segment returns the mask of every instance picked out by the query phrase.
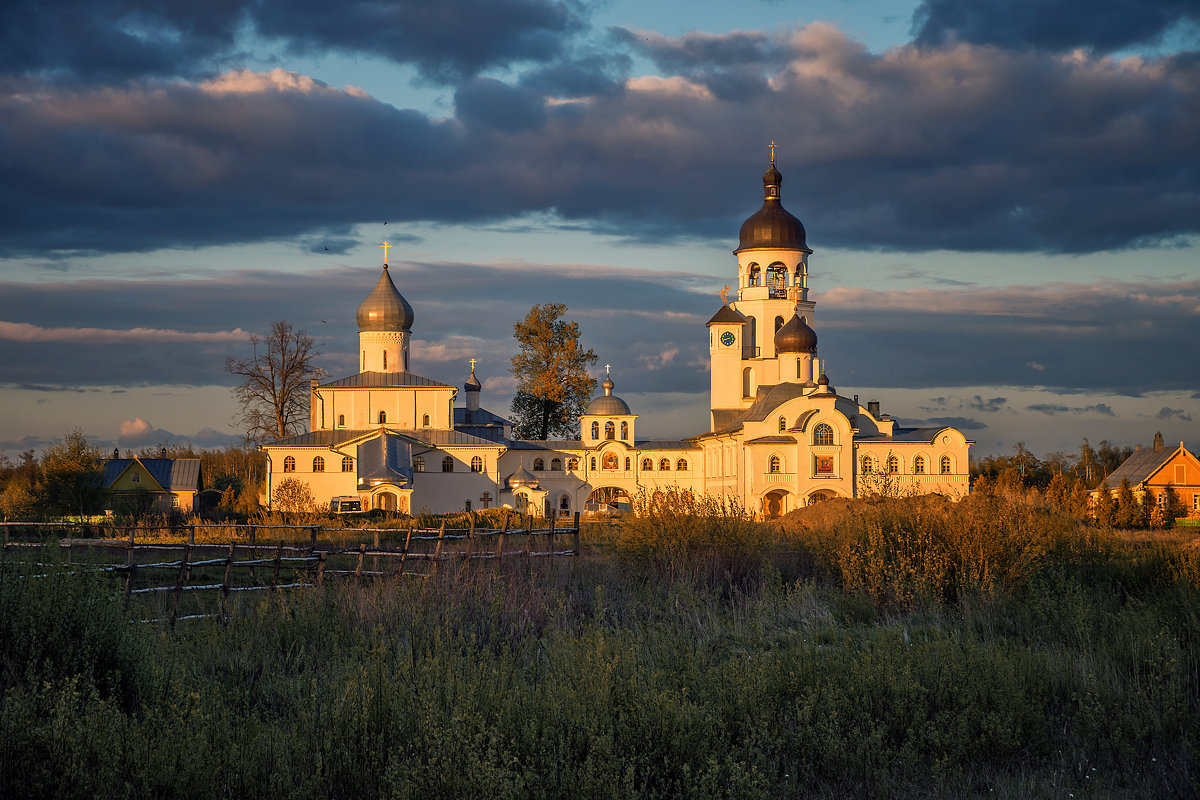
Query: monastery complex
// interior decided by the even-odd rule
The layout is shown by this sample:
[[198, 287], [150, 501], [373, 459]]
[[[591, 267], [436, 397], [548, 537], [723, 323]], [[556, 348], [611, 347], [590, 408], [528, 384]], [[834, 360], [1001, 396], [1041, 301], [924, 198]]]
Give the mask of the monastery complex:
[[264, 445], [269, 461], [268, 503], [281, 481], [294, 478], [308, 484], [320, 505], [347, 500], [364, 508], [440, 512], [500, 506], [570, 513], [621, 510], [639, 493], [675, 488], [726, 497], [763, 516], [776, 516], [806, 504], [887, 488], [961, 498], [968, 492], [969, 440], [956, 428], [901, 428], [875, 403], [837, 394], [818, 355], [815, 308], [808, 284], [809, 250], [804, 225], [781, 204], [782, 177], [773, 160], [763, 177], [764, 203], [741, 227], [738, 246], [736, 300], [722, 292], [722, 304], [707, 323], [711, 378], [709, 429], [682, 440], [639, 439], [636, 411], [614, 393], [616, 386], [609, 375], [581, 418], [579, 440], [514, 440], [510, 421], [479, 406], [480, 387], [473, 365], [457, 407], [458, 387], [409, 372], [413, 309], [396, 288], [385, 264], [379, 281], [358, 309], [360, 373], [324, 384], [312, 381], [310, 432]]

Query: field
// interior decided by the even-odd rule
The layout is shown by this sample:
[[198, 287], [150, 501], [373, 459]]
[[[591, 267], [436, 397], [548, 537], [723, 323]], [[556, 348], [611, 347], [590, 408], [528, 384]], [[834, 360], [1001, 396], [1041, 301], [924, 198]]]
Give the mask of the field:
[[112, 575], [30, 566], [8, 558], [0, 576], [0, 793], [8, 797], [763, 797], [1195, 797], [1200, 696], [1200, 562], [1192, 531], [1134, 537], [1084, 526], [1027, 496], [982, 494], [958, 505], [913, 499], [832, 505], [770, 525], [749, 521], [734, 510], [680, 496], [644, 506], [638, 518], [586, 531], [587, 556], [576, 560], [459, 565], [427, 578], [338, 582], [246, 600], [227, 623], [199, 619], [175, 627], [131, 623]]

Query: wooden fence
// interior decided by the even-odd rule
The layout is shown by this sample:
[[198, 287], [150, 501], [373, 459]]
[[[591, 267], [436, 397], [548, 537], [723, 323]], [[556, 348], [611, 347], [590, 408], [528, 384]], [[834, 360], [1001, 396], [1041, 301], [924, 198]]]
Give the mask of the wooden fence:
[[[429, 577], [445, 562], [495, 561], [513, 559], [578, 557], [581, 553], [579, 514], [575, 514], [570, 527], [560, 527], [552, 516], [545, 528], [511, 527], [508, 518], [499, 529], [478, 529], [472, 514], [468, 528], [447, 530], [445, 521], [437, 528], [380, 529], [376, 528], [326, 528], [315, 526], [184, 525], [170, 528], [178, 534], [185, 534], [187, 541], [177, 545], [137, 539], [137, 534], [162, 528], [126, 528], [124, 538], [60, 538], [57, 544], [72, 565], [76, 549], [124, 556], [122, 563], [80, 568], [124, 574], [124, 599], [127, 609], [134, 595], [160, 596], [169, 592], [171, 597], [169, 616], [144, 622], [167, 621], [173, 627], [178, 619], [227, 618], [231, 593], [322, 586], [327, 578], [355, 579], [395, 576]], [[54, 546], [54, 542], [13, 540], [9, 528], [34, 533], [51, 526], [60, 531], [67, 526], [42, 523], [1, 523], [5, 528], [4, 553]], [[220, 592], [218, 613], [179, 615], [180, 600], [185, 593]], [[306, 543], [286, 542], [284, 536], [263, 542], [261, 533], [284, 530], [294, 536], [298, 528], [308, 532]], [[196, 542], [196, 528], [230, 534], [229, 542]], [[224, 569], [221, 582], [192, 583], [192, 572], [209, 572], [214, 569]], [[138, 553], [179, 554], [176, 558], [139, 562]], [[139, 575], [150, 581], [174, 573], [170, 584], [137, 586]], [[404, 537], [402, 546], [381, 545], [381, 535]], [[343, 544], [321, 542], [322, 534], [334, 534]], [[372, 538], [372, 543], [344, 544], [346, 538]], [[279, 581], [283, 567], [292, 575], [284, 584]], [[261, 583], [259, 572], [269, 573], [269, 579]], [[426, 565], [422, 571], [412, 570], [416, 563]]]

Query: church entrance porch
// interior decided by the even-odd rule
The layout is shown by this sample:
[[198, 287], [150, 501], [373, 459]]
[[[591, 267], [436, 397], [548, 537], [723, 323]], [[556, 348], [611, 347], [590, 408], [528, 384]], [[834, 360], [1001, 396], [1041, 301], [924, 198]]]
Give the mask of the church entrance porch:
[[589, 515], [613, 516], [623, 513], [632, 511], [632, 503], [629, 494], [623, 489], [616, 487], [600, 487], [590, 493], [584, 505], [585, 512]]
[[787, 503], [786, 498], [788, 493], [783, 490], [776, 490], [769, 493], [762, 498], [762, 514], [764, 518], [773, 519], [780, 517], [787, 509]]

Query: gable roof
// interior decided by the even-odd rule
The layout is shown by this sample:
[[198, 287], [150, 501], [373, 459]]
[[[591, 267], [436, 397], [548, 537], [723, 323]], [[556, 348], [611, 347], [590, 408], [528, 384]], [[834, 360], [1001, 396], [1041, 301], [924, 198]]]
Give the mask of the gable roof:
[[742, 325], [747, 324], [747, 318], [727, 304], [722, 306], [706, 324], [706, 327], [712, 325], [721, 323]]
[[1122, 480], [1127, 480], [1131, 485], [1135, 485], [1149, 478], [1181, 451], [1187, 453], [1186, 449], [1181, 445], [1173, 449], [1163, 448], [1156, 452], [1151, 448], [1143, 448], [1136, 451], [1110, 474], [1105, 479], [1110, 488], [1120, 484]]
[[319, 385], [319, 388], [445, 388], [457, 391], [457, 387], [407, 372], [390, 373], [367, 371]]
[[108, 490], [135, 461], [141, 464], [153, 479], [165, 491], [198, 491], [200, 483], [200, 470], [201, 460], [197, 458], [120, 458], [106, 460], [102, 473], [102, 486]]
[[264, 444], [263, 447], [336, 447], [361, 438], [367, 438], [374, 434], [384, 433], [402, 436], [419, 443], [433, 447], [450, 446], [503, 446], [500, 443], [459, 431], [444, 429], [425, 429], [411, 430], [376, 427], [365, 429], [343, 429], [311, 431], [306, 433]]

